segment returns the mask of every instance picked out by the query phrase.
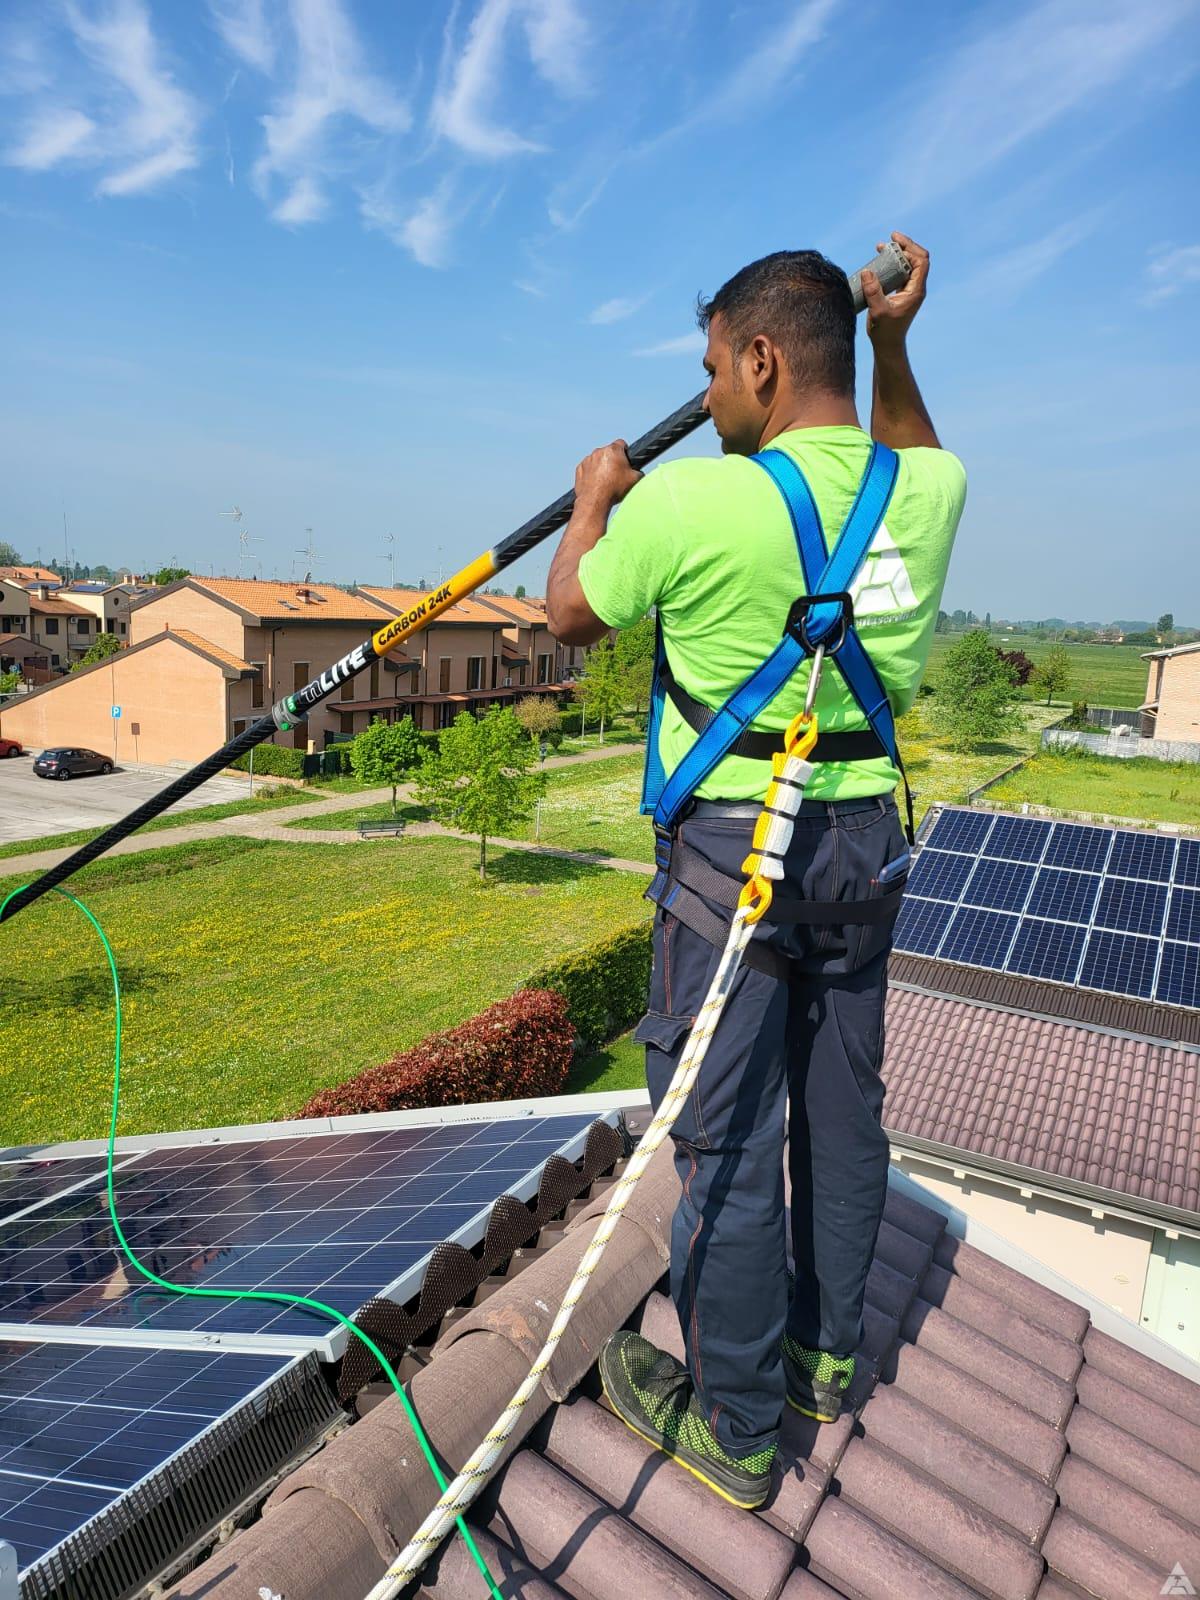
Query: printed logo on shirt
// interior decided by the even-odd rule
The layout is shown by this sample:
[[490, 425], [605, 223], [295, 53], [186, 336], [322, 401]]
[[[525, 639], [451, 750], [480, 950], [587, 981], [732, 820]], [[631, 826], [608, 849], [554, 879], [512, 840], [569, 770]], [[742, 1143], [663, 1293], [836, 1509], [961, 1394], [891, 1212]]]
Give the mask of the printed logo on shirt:
[[911, 615], [920, 607], [899, 549], [886, 528], [886, 523], [881, 523], [876, 533], [859, 574], [851, 590], [855, 619], [869, 625], [895, 621]]

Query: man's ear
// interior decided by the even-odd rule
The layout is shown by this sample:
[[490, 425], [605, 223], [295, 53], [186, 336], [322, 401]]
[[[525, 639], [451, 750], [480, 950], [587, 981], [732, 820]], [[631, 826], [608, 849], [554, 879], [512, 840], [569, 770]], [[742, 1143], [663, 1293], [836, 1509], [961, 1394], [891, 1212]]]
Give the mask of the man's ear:
[[775, 347], [765, 335], [757, 335], [752, 338], [747, 348], [746, 353], [752, 387], [759, 394], [774, 387], [780, 377], [780, 368]]

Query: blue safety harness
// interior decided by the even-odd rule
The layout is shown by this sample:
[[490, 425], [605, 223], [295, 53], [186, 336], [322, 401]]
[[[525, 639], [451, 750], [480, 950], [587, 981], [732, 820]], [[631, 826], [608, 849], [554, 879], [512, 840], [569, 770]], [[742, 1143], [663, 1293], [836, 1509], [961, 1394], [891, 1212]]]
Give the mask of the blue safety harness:
[[[883, 684], [856, 632], [850, 590], [889, 505], [898, 474], [899, 459], [889, 447], [875, 442], [854, 502], [828, 557], [819, 513], [802, 471], [787, 453], [769, 449], [750, 458], [771, 477], [788, 507], [807, 592], [792, 604], [781, 640], [767, 658], [717, 710], [707, 713], [697, 738], [668, 778], [657, 746], [663, 707], [668, 692], [680, 703], [666, 661], [660, 620], [658, 625], [641, 811], [653, 815], [656, 843], [656, 875], [647, 896], [663, 905], [669, 890], [672, 835], [702, 783], [735, 746], [746, 746], [750, 724], [769, 706], [807, 657], [824, 644], [826, 658], [834, 662], [873, 735], [870, 754], [885, 754], [903, 775], [893, 715]], [[853, 741], [870, 735], [826, 736], [825, 747], [832, 751], [839, 737]], [[909, 796], [909, 834], [912, 838], [912, 810]], [[813, 759], [821, 760], [821, 738]]]

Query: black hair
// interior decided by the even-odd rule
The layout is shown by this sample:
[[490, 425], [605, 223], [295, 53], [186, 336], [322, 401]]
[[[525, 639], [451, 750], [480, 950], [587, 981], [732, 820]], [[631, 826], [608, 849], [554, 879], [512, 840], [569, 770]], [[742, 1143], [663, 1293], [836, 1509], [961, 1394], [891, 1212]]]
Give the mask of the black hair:
[[714, 315], [722, 314], [735, 361], [755, 335], [766, 334], [782, 352], [795, 387], [853, 395], [855, 383], [855, 312], [846, 273], [817, 250], [779, 251], [746, 265], [722, 286], [711, 299], [698, 298], [697, 321], [706, 332]]

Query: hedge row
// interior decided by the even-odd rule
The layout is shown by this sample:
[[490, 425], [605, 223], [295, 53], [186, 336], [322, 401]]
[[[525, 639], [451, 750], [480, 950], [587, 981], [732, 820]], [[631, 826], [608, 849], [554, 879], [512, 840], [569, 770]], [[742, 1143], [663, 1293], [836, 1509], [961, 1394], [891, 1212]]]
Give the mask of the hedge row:
[[563, 1088], [573, 1056], [573, 1031], [562, 994], [526, 988], [452, 1030], [432, 1036], [379, 1067], [366, 1070], [345, 1083], [318, 1093], [299, 1110], [298, 1117], [317, 1117], [433, 1107], [558, 1094]]
[[231, 766], [239, 770], [248, 771], [252, 753], [255, 775], [270, 775], [298, 779], [302, 779], [305, 751], [265, 743], [232, 762]]
[[652, 925], [648, 922], [625, 929], [534, 973], [528, 980], [530, 991], [550, 990], [564, 998], [580, 1052], [590, 1051], [629, 1028], [644, 1013], [652, 962]]

